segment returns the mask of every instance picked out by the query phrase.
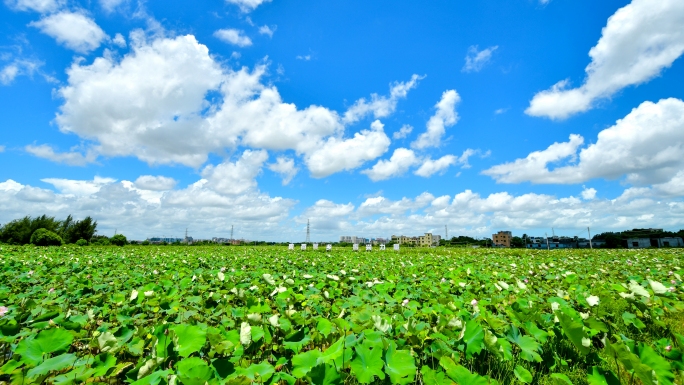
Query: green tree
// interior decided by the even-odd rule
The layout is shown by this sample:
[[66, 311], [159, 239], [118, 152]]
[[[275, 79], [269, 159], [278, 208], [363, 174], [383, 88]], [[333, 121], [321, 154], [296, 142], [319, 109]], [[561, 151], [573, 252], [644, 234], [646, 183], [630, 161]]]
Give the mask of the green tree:
[[40, 228], [35, 231], [31, 236], [30, 243], [39, 246], [58, 246], [62, 244], [62, 240], [60, 236], [56, 233], [52, 231], [48, 230], [44, 228]]
[[96, 235], [91, 238], [90, 244], [93, 245], [99, 245], [104, 246], [111, 245], [110, 239], [106, 236], [102, 235]]
[[111, 244], [118, 246], [123, 246], [127, 244], [128, 243], [126, 237], [122, 234], [115, 234], [110, 240]]
[[525, 243], [523, 239], [521, 237], [515, 236], [513, 236], [511, 242], [511, 247], [516, 248], [523, 248], [525, 247]]
[[74, 243], [79, 246], [87, 246], [89, 242], [84, 239], [80, 239]]
[[0, 230], [0, 241], [4, 243], [22, 245], [31, 243], [31, 235], [37, 230], [42, 228], [54, 232], [58, 234], [61, 222], [52, 217], [43, 215], [35, 218], [28, 216], [21, 219], [14, 220], [4, 225]]

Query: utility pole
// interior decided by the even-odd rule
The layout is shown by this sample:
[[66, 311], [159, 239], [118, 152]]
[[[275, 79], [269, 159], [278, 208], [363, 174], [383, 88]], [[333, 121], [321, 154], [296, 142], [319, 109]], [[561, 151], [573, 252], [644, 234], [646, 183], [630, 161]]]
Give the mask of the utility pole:
[[448, 239], [448, 228], [446, 224], [445, 227], [445, 241], [448, 241], [449, 237]]
[[588, 235], [589, 239], [590, 249], [593, 249], [592, 241], [591, 238], [590, 229], [591, 228], [587, 227]]
[[304, 243], [310, 243], [310, 223], [308, 218], [307, 221], [306, 238], [306, 242]]
[[548, 238], [548, 234], [546, 232], [545, 234], [547, 246], [547, 250], [551, 250], [550, 249]]

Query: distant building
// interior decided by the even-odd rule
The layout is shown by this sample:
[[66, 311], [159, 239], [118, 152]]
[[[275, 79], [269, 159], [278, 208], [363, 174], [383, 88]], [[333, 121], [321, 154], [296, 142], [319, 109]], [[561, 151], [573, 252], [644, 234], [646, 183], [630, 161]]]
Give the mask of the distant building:
[[679, 237], [666, 237], [664, 238], [659, 238], [658, 241], [658, 247], [684, 247], [684, 241]]
[[493, 245], [496, 247], [511, 247], [512, 235], [511, 231], [500, 231], [496, 234], [492, 234]]
[[646, 248], [651, 247], [651, 239], [647, 238], [628, 238], [626, 242], [627, 242], [627, 248]]
[[414, 246], [427, 247], [439, 245], [439, 241], [441, 240], [441, 235], [434, 235], [431, 233], [425, 233], [423, 236], [415, 237], [406, 236], [402, 235], [391, 235], [391, 242], [395, 243]]
[[178, 242], [179, 243], [183, 241], [184, 240], [180, 238], [176, 238], [156, 237], [152, 237], [154, 238], [149, 238], [148, 241], [152, 244], [170, 243], [174, 243]]

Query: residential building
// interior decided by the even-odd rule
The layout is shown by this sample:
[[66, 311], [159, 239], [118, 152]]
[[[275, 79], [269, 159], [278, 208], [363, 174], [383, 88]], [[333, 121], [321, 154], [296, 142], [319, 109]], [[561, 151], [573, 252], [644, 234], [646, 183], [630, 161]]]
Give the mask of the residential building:
[[500, 231], [496, 234], [492, 234], [493, 245], [496, 247], [511, 247], [512, 235], [511, 231]]
[[431, 233], [426, 233], [422, 236], [416, 237], [405, 236], [403, 235], [391, 235], [391, 242], [406, 245], [416, 246], [423, 247], [427, 247], [439, 245], [439, 241], [441, 240], [441, 235], [434, 235]]

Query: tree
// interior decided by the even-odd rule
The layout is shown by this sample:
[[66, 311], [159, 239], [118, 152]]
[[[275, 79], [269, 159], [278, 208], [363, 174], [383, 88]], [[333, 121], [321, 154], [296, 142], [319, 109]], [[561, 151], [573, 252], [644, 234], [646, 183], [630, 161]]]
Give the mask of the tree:
[[79, 239], [75, 244], [79, 246], [87, 246], [89, 242], [84, 239]]
[[90, 243], [94, 246], [99, 245], [104, 246], [111, 245], [110, 239], [106, 236], [102, 235], [97, 235], [92, 237]]
[[0, 240], [4, 243], [23, 245], [31, 243], [31, 235], [37, 230], [42, 228], [57, 233], [59, 232], [60, 222], [53, 217], [43, 215], [35, 218], [28, 216], [21, 219], [14, 220], [4, 225], [0, 231]]
[[127, 244], [128, 243], [126, 237], [122, 234], [117, 234], [110, 238], [111, 245], [112, 244], [118, 246], [123, 246]]
[[39, 246], [59, 246], [62, 244], [62, 240], [60, 236], [54, 232], [44, 228], [40, 228], [35, 231], [31, 236], [30, 243]]
[[525, 247], [525, 245], [524, 241], [521, 237], [515, 236], [513, 236], [511, 242], [511, 247], [516, 248], [521, 248]]

